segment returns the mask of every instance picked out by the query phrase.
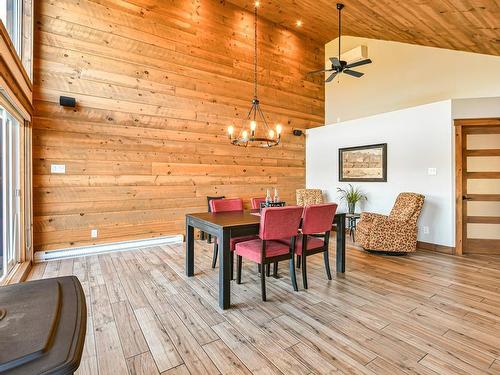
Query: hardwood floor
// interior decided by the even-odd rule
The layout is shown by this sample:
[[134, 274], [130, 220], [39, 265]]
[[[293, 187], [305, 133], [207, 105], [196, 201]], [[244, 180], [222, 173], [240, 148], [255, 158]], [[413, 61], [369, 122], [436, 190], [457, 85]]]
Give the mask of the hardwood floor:
[[423, 251], [404, 257], [388, 257], [369, 254], [350, 246], [347, 252], [347, 273], [327, 282], [320, 255], [308, 259], [309, 290], [303, 291], [299, 274], [299, 293], [292, 292], [286, 264], [280, 264], [280, 279], [268, 278], [268, 303], [261, 302], [258, 275], [254, 264], [244, 263], [241, 285], [232, 284], [233, 309], [223, 312], [217, 306], [218, 269], [210, 269], [211, 249], [206, 243], [196, 242], [196, 278], [184, 277], [183, 244], [36, 264], [29, 278], [34, 279], [73, 274], [79, 277], [86, 292], [88, 307], [88, 328], [83, 358], [78, 374], [199, 374], [206, 373], [237, 374], [323, 374], [327, 373], [398, 374], [498, 374], [500, 370], [500, 258], [481, 256], [456, 257]]

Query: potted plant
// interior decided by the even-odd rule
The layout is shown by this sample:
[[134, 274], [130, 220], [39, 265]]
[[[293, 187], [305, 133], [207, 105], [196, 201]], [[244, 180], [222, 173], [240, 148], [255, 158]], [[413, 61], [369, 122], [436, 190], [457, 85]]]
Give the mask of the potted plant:
[[359, 188], [354, 188], [352, 184], [349, 184], [349, 187], [345, 189], [337, 188], [337, 190], [340, 194], [340, 199], [346, 201], [348, 206], [348, 213], [353, 214], [355, 210], [356, 204], [362, 200], [368, 200], [365, 194], [361, 192]]

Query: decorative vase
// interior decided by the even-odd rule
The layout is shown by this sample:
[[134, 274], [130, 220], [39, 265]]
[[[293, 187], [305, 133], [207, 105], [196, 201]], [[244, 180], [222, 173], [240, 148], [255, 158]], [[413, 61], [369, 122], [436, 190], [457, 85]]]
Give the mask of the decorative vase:
[[355, 210], [356, 204], [355, 202], [348, 202], [348, 213], [350, 214], [354, 214]]

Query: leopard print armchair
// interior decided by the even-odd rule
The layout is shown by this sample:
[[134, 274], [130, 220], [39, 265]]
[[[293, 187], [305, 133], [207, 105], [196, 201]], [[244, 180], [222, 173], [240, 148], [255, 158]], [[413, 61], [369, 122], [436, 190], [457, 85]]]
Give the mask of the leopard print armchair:
[[322, 204], [324, 203], [322, 191], [321, 189], [296, 189], [296, 202], [298, 206], [303, 206], [317, 204]]
[[365, 212], [361, 213], [361, 218], [356, 229], [356, 237], [357, 241], [364, 249], [368, 250], [392, 253], [406, 253], [415, 251], [417, 242], [417, 221], [423, 206], [425, 196], [415, 193], [401, 193], [397, 198], [393, 208], [389, 216]]

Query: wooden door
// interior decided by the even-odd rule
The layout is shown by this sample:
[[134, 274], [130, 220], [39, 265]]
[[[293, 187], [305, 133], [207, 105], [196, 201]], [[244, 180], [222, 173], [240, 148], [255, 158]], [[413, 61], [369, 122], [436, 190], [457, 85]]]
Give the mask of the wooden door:
[[462, 179], [461, 183], [462, 197], [462, 234], [463, 254], [500, 254], [500, 120], [497, 124], [484, 121], [483, 125], [479, 122], [472, 125], [461, 126]]

